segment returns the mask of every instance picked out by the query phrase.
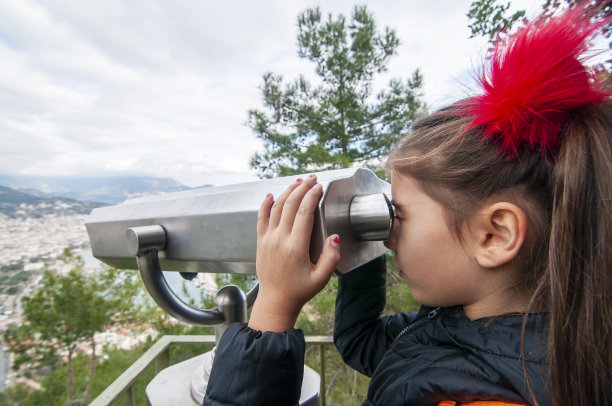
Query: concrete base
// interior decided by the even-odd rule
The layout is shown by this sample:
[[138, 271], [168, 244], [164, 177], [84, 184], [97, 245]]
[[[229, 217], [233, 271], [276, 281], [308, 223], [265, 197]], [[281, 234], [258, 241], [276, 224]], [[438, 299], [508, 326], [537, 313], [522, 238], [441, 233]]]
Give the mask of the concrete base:
[[[213, 351], [171, 366], [159, 372], [147, 386], [146, 391], [147, 400], [150, 406], [172, 406], [176, 405], [193, 406], [198, 406], [202, 404], [210, 369], [205, 366], [212, 364]], [[301, 395], [299, 402], [300, 406], [320, 406], [320, 375], [308, 366], [304, 366], [304, 376]]]

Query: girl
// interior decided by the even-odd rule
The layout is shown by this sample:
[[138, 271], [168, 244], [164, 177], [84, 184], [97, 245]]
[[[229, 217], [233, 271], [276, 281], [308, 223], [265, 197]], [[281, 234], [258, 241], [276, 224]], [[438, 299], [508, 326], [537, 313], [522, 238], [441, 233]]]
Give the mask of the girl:
[[[607, 22], [594, 23], [578, 8], [545, 22], [540, 20], [527, 26], [494, 52], [488, 72], [480, 77], [484, 93], [448, 107], [417, 123], [388, 159], [396, 217], [388, 247], [395, 252], [395, 263], [422, 308], [419, 313], [380, 317], [384, 304], [385, 263], [382, 257], [339, 278], [334, 340], [346, 363], [372, 377], [365, 405], [451, 405], [493, 400], [506, 404], [569, 405], [612, 405], [612, 235], [612, 107], [610, 96], [580, 62], [590, 38]], [[204, 404], [297, 404], [304, 352], [303, 334], [293, 328], [301, 307], [326, 285], [339, 258], [339, 236], [328, 238], [317, 266], [309, 262], [308, 250], [314, 210], [322, 192], [313, 175], [295, 182], [275, 200], [269, 195], [262, 204], [258, 221], [257, 273], [261, 287], [248, 326], [236, 324], [228, 328], [219, 345]]]

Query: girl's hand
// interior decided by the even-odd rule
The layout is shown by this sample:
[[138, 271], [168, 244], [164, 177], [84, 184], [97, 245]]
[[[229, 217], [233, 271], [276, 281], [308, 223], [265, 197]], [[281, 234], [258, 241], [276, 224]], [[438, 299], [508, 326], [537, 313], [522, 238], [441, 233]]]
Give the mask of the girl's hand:
[[291, 185], [274, 201], [271, 195], [267, 196], [260, 207], [257, 224], [257, 247], [256, 268], [259, 281], [259, 291], [248, 325], [255, 330], [281, 332], [293, 328], [301, 308], [327, 284], [340, 258], [338, 235], [332, 235], [325, 241], [322, 253], [316, 265], [310, 263], [309, 248], [315, 210], [322, 195], [322, 186], [316, 183], [316, 175], [310, 175], [304, 180], [298, 179]]

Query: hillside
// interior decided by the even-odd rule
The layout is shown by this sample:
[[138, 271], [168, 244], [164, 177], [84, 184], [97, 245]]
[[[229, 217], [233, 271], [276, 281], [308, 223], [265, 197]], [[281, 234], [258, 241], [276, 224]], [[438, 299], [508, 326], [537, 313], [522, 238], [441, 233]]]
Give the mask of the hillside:
[[0, 184], [23, 192], [29, 195], [48, 198], [58, 196], [88, 202], [100, 202], [110, 204], [115, 204], [130, 198], [146, 195], [152, 195], [192, 189], [171, 178], [140, 177], [135, 176], [101, 177], [57, 177], [31, 176], [0, 174]]
[[62, 215], [89, 214], [93, 208], [99, 207], [104, 205], [103, 203], [85, 202], [67, 198], [57, 197], [42, 197], [20, 191], [4, 186], [0, 186], [0, 213], [10, 218], [23, 217], [29, 217], [38, 218], [47, 215]]

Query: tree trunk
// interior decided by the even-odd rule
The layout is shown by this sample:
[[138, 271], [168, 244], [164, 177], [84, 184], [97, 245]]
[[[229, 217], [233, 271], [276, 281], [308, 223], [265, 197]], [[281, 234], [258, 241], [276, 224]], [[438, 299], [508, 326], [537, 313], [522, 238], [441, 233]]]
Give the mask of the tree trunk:
[[68, 352], [67, 369], [67, 387], [68, 405], [71, 406], [73, 405], [73, 375], [72, 358], [73, 350], [71, 347]]
[[96, 370], [96, 361], [97, 363], [96, 354], [96, 344], [94, 338], [94, 334], [92, 334], [91, 339], [91, 343], [92, 355], [90, 365], [90, 372], [88, 377], [88, 381], [85, 392], [83, 400], [83, 404], [89, 404], [89, 399], [91, 395], [91, 392], [93, 384], [94, 377]]
[[348, 138], [346, 132], [346, 122], [345, 124], [346, 119], [345, 115], [344, 84], [342, 81], [340, 84], [340, 106], [341, 134], [341, 144], [343, 156], [347, 153], [348, 149]]
[[341, 135], [341, 139], [342, 153], [346, 154], [348, 150], [348, 142], [346, 133], [345, 118], [344, 110], [342, 110], [341, 113], [341, 127], [342, 125], [341, 131], [342, 131]]

